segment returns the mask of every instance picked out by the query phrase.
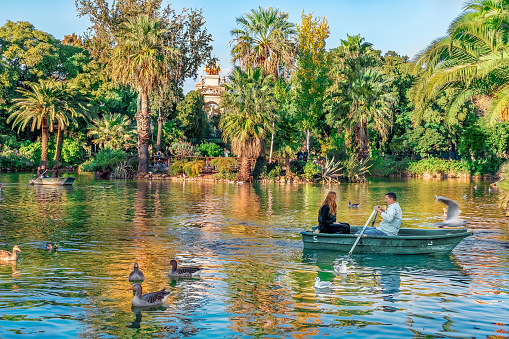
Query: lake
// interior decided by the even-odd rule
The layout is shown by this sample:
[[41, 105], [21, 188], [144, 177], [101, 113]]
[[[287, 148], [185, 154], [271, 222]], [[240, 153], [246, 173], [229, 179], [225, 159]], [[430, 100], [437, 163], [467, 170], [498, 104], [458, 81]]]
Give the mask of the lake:
[[[375, 180], [365, 184], [344, 184], [329, 186], [286, 184], [239, 184], [199, 182], [137, 181], [95, 181], [91, 176], [78, 175], [73, 188], [26, 186], [32, 174], [14, 173], [1, 175], [0, 222], [0, 248], [11, 251], [16, 244], [22, 249], [17, 264], [0, 264], [0, 338], [32, 337], [161, 338], [221, 338], [286, 337], [303, 338], [315, 336], [389, 338], [431, 337], [450, 338], [509, 337], [509, 222], [497, 205], [499, 192], [488, 192], [488, 182], [459, 179], [411, 179]], [[450, 255], [435, 257], [354, 254], [349, 262], [350, 272], [347, 276], [335, 276], [332, 264], [347, 257], [344, 253], [304, 251], [299, 232], [316, 224], [318, 209], [329, 190], [338, 192], [338, 220], [361, 226], [365, 223], [374, 205], [383, 204], [384, 194], [390, 191], [396, 192], [403, 211], [403, 227], [423, 227], [442, 220], [443, 205], [435, 201], [434, 195], [442, 195], [457, 201], [474, 234], [462, 241]], [[165, 289], [172, 291], [166, 307], [139, 311], [131, 308], [132, 292], [127, 277], [137, 261], [146, 277], [143, 293]], [[201, 278], [169, 280], [170, 259], [177, 259], [180, 264], [204, 267]], [[316, 277], [333, 282], [332, 288], [324, 291], [312, 288]], [[58, 242], [58, 251], [47, 252], [45, 242]], [[348, 209], [348, 200], [362, 205], [356, 209]]]

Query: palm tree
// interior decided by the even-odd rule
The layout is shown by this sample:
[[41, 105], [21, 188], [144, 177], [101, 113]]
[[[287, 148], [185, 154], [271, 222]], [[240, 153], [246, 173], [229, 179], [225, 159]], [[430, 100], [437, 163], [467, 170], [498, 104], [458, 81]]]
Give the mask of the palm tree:
[[448, 113], [447, 121], [451, 121], [463, 104], [469, 100], [476, 102], [484, 96], [490, 96], [492, 103], [488, 110], [488, 118], [492, 123], [501, 117], [505, 120], [509, 120], [509, 61], [506, 56], [509, 51], [509, 3], [505, 0], [475, 0], [467, 3], [462, 14], [451, 23], [446, 36], [436, 39], [422, 52], [416, 58], [416, 71], [422, 73], [411, 96], [416, 106], [417, 119], [431, 102], [446, 89], [454, 90], [455, 94]]
[[334, 120], [345, 127], [354, 134], [356, 150], [359, 160], [368, 158], [368, 127], [376, 132], [384, 139], [387, 137], [392, 125], [392, 110], [398, 101], [398, 95], [391, 90], [391, 79], [386, 76], [382, 73], [374, 68], [366, 68], [356, 69], [352, 67], [347, 67], [343, 73], [343, 80], [338, 84], [339, 92], [336, 103], [333, 109]]
[[233, 46], [231, 53], [234, 63], [239, 63], [242, 69], [262, 67], [266, 74], [273, 74], [275, 78], [279, 77], [280, 66], [291, 67], [295, 52], [295, 45], [292, 39], [296, 32], [294, 24], [287, 21], [288, 13], [281, 12], [276, 8], [271, 7], [263, 9], [260, 5], [258, 10], [252, 8], [251, 13], [246, 13], [235, 21], [242, 27], [233, 30], [229, 33], [235, 38], [229, 44]]
[[121, 84], [128, 85], [138, 92], [141, 100], [141, 109], [136, 115], [138, 135], [138, 151], [139, 163], [138, 170], [141, 174], [148, 172], [149, 160], [148, 150], [150, 131], [150, 118], [148, 98], [150, 93], [164, 84], [167, 78], [169, 59], [174, 50], [165, 45], [164, 37], [167, 31], [160, 20], [154, 19], [146, 15], [141, 15], [134, 19], [130, 19], [122, 25], [117, 37], [117, 45], [114, 49], [111, 61], [109, 65], [109, 73], [113, 80]]
[[223, 139], [231, 142], [233, 152], [242, 158], [238, 179], [242, 181], [250, 180], [250, 167], [249, 158], [257, 157], [261, 157], [265, 155], [265, 140], [267, 133], [272, 130], [274, 103], [272, 96], [271, 84], [273, 79], [272, 75], [264, 76], [262, 68], [253, 69], [249, 68], [244, 73], [239, 67], [235, 67], [230, 77], [230, 82], [226, 84], [226, 90], [223, 95], [222, 106], [226, 112], [221, 116], [220, 127], [223, 133]]
[[41, 129], [42, 133], [41, 164], [48, 168], [48, 148], [49, 132], [52, 132], [55, 127], [67, 126], [78, 117], [86, 113], [86, 109], [81, 101], [73, 102], [74, 89], [67, 88], [65, 84], [51, 80], [39, 80], [39, 83], [25, 83], [31, 90], [21, 89], [17, 90], [22, 96], [19, 98], [14, 99], [14, 104], [11, 108], [11, 114], [6, 122], [12, 122], [13, 126], [19, 126], [18, 129], [23, 129], [31, 122], [31, 130]]
[[135, 135], [135, 133], [131, 126], [131, 122], [128, 116], [116, 113], [118, 114], [109, 114], [104, 116], [99, 120], [93, 121], [93, 126], [89, 127], [88, 135], [97, 137], [92, 142], [96, 144], [102, 144], [103, 147], [115, 149], [123, 148], [127, 149], [135, 144], [131, 143]]

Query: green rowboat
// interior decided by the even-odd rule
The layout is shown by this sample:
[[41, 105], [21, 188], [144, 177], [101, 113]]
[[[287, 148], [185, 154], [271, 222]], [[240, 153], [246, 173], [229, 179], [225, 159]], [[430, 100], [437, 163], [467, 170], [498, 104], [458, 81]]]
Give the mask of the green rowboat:
[[[361, 238], [355, 248], [354, 253], [408, 254], [446, 254], [450, 252], [460, 243], [463, 238], [472, 235], [472, 231], [466, 228], [454, 229], [419, 229], [401, 228], [397, 236], [384, 236], [362, 235]], [[301, 232], [305, 250], [306, 249], [333, 250], [338, 251], [349, 252], [357, 238], [356, 232], [363, 228], [356, 226], [351, 226], [351, 234], [332, 234], [308, 232]]]
[[31, 185], [46, 185], [59, 186], [66, 185], [64, 186], [71, 185], [72, 185], [75, 179], [75, 177], [62, 177], [54, 178], [50, 177], [48, 178], [39, 178], [30, 180], [29, 183]]

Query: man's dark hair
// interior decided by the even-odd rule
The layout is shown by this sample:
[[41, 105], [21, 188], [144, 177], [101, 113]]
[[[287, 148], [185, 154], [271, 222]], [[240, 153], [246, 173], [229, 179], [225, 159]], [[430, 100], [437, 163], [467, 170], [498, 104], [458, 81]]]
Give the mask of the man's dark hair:
[[396, 195], [395, 193], [391, 192], [387, 193], [386, 192], [386, 196], [390, 197], [391, 199], [395, 201], [397, 200]]

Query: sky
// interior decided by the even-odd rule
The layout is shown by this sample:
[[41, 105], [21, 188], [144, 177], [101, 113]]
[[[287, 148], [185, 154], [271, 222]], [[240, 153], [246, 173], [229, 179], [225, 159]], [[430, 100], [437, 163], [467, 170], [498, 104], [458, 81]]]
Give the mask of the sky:
[[[272, 6], [289, 13], [289, 21], [298, 24], [303, 10], [306, 15], [312, 12], [316, 16], [325, 16], [329, 23], [331, 35], [327, 40], [327, 48], [336, 48], [342, 39], [346, 39], [346, 34], [353, 35], [360, 34], [377, 49], [383, 52], [394, 51], [401, 55], [406, 55], [412, 58], [420, 51], [425, 48], [435, 39], [444, 35], [451, 21], [461, 13], [465, 0], [311, 0], [254, 1], [246, 0], [174, 0], [170, 2], [173, 8], [180, 10], [185, 7], [199, 8], [203, 9], [207, 29], [213, 38], [213, 55], [217, 57], [224, 75], [231, 71], [229, 43], [231, 39], [230, 31], [237, 27], [235, 19], [255, 8]], [[86, 18], [78, 18], [74, 0], [0, 0], [0, 26], [7, 21], [29, 21], [37, 29], [47, 32], [60, 40], [70, 33], [83, 34], [90, 25]], [[194, 89], [195, 80], [187, 80], [184, 89], [185, 93]]]

